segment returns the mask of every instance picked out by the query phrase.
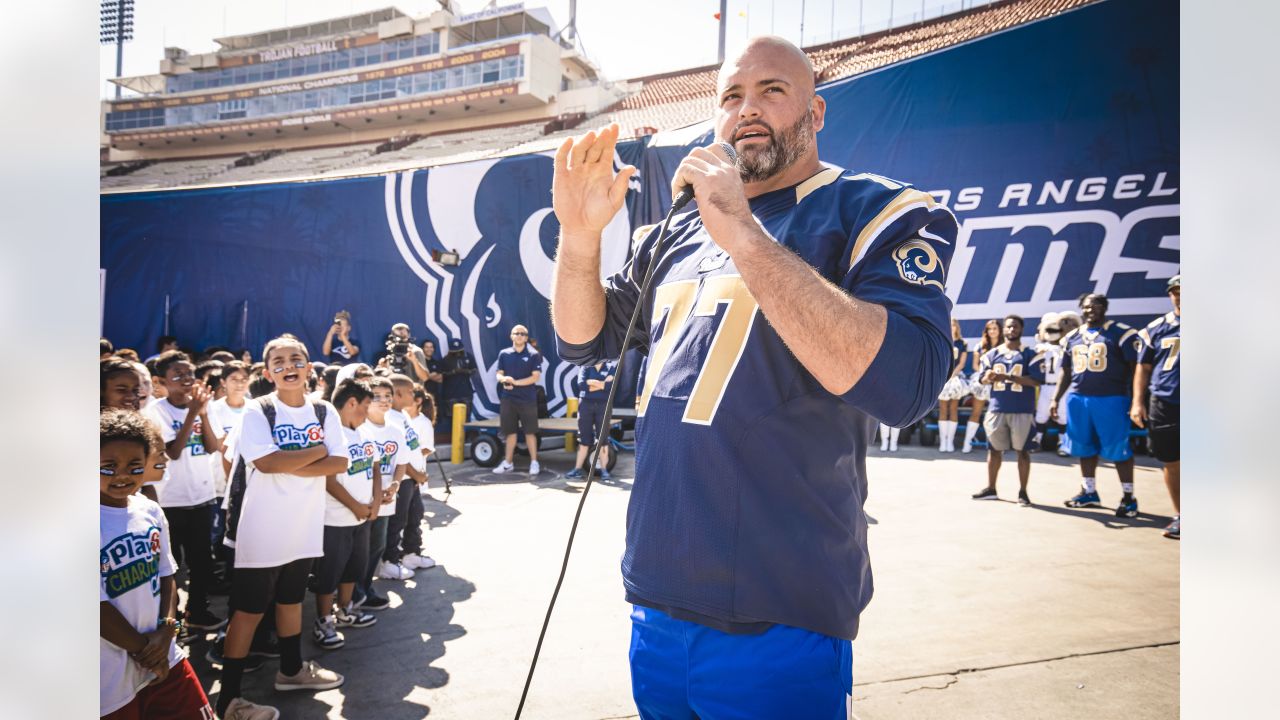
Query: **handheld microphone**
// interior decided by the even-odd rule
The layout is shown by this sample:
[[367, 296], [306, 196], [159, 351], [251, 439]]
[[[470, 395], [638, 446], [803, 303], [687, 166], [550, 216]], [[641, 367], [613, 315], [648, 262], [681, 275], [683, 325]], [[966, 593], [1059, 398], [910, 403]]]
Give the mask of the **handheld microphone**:
[[[686, 184], [681, 189], [674, 199], [672, 205], [672, 211], [679, 211], [691, 201], [694, 197], [694, 191], [691, 185]], [[731, 144], [724, 141], [716, 143], [727, 154], [729, 162], [736, 162], [737, 158], [737, 153]]]

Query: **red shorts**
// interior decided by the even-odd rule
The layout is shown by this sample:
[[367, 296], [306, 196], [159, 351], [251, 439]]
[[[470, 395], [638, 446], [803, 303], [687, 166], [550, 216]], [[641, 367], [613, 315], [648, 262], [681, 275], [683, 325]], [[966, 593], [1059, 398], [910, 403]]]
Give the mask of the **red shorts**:
[[165, 680], [160, 683], [143, 687], [128, 704], [103, 717], [110, 720], [214, 720], [215, 716], [200, 682], [188, 660], [184, 658], [172, 667]]

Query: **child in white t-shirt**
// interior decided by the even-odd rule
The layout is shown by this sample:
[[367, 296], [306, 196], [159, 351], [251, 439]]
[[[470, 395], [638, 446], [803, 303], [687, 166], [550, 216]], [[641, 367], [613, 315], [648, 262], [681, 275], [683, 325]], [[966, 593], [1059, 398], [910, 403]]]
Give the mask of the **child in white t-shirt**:
[[387, 378], [371, 377], [367, 381], [374, 395], [368, 411], [368, 418], [364, 426], [379, 448], [381, 477], [383, 482], [380, 510], [370, 529], [370, 555], [364, 582], [362, 607], [368, 610], [379, 610], [388, 606], [389, 600], [373, 590], [372, 577], [402, 580], [412, 577], [414, 572], [397, 564], [382, 562], [390, 535], [389, 522], [394, 515], [398, 490], [407, 471], [410, 456], [403, 427], [386, 419], [393, 401], [394, 387]]
[[162, 448], [162, 442], [147, 420], [134, 411], [107, 408], [100, 418], [100, 716], [114, 718], [137, 717], [209, 717], [212, 711], [196, 675], [174, 640], [182, 624], [176, 618], [175, 563], [170, 552], [168, 530], [163, 511], [156, 503], [136, 493], [152, 464], [148, 456], [153, 448]]
[[[225, 443], [240, 423], [247, 406], [249, 379], [248, 367], [240, 361], [233, 360], [223, 363], [220, 376], [222, 396], [210, 403], [209, 417]], [[223, 547], [222, 540], [225, 531], [225, 517], [224, 500], [227, 492], [228, 470], [224, 461], [226, 452], [212, 453], [210, 458], [214, 468], [216, 502], [212, 538], [216, 556]]]
[[436, 566], [435, 561], [422, 553], [422, 523], [424, 512], [421, 490], [427, 483], [426, 464], [428, 456], [434, 451], [434, 431], [430, 422], [419, 411], [419, 394], [423, 389], [406, 376], [397, 374], [390, 377], [395, 389], [393, 412], [387, 414], [403, 420], [411, 455], [409, 476], [415, 481], [401, 488], [397, 504], [397, 514], [389, 527], [388, 551], [383, 558], [398, 560], [405, 568], [413, 570], [427, 569]]
[[189, 582], [184, 625], [194, 630], [216, 630], [227, 622], [209, 611], [208, 598], [213, 579], [213, 561], [211, 543], [215, 503], [215, 472], [213, 462], [220, 445], [219, 433], [206, 411], [212, 395], [207, 387], [196, 380], [194, 365], [184, 352], [172, 350], [161, 354], [155, 361], [155, 369], [166, 391], [166, 397], [156, 401], [147, 408], [147, 414], [158, 427], [166, 444], [166, 452], [170, 460], [167, 479], [155, 484], [158, 500], [165, 513], [172, 535], [175, 552], [189, 569]]
[[[353, 607], [354, 584], [364, 579], [369, 552], [369, 521], [376, 518], [381, 504], [381, 478], [378, 446], [364, 426], [373, 394], [368, 384], [359, 380], [347, 380], [333, 394], [333, 402], [340, 415], [348, 458], [347, 469], [343, 474], [327, 476], [324, 539], [324, 556], [315, 568], [314, 592], [316, 599], [316, 616], [313, 637], [317, 644], [327, 650], [343, 647], [344, 639], [337, 627], [367, 627], [377, 622], [373, 615]], [[333, 607], [336, 592], [337, 610]]]
[[436, 409], [433, 397], [427, 392], [422, 384], [415, 382], [413, 393], [414, 401], [405, 411], [411, 425], [417, 433], [423, 458], [424, 473], [427, 461], [435, 454], [435, 433], [434, 426], [436, 419]]
[[[295, 336], [283, 336], [268, 342], [264, 350], [265, 374], [277, 391], [248, 405], [236, 440], [236, 453], [246, 463], [247, 479], [237, 518], [228, 518], [235, 531], [235, 563], [230, 604], [234, 611], [223, 646], [222, 687], [218, 702], [219, 717], [246, 712], [252, 705], [240, 697], [245, 660], [261, 616], [274, 599], [281, 665], [275, 681], [276, 690], [325, 690], [343, 685], [343, 676], [301, 659], [301, 606], [313, 560], [322, 556], [325, 503], [325, 477], [346, 471], [347, 455], [339, 415], [330, 403], [309, 403], [305, 397], [308, 365], [307, 349]], [[265, 402], [272, 410], [274, 423], [262, 406]]]

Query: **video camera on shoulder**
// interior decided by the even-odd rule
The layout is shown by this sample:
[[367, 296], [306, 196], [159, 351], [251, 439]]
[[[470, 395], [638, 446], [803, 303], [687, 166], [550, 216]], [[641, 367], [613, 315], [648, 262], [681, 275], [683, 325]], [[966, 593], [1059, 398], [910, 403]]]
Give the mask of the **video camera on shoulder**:
[[407, 355], [416, 344], [416, 340], [411, 336], [407, 338], [403, 338], [392, 332], [386, 336], [384, 345], [389, 357], [388, 363], [392, 369], [402, 374], [408, 366]]

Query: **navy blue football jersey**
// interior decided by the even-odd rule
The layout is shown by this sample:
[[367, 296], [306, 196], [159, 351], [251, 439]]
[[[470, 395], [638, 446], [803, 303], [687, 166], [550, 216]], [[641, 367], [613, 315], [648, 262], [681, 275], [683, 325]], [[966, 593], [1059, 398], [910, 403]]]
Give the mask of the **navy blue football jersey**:
[[1066, 336], [1064, 355], [1062, 361], [1063, 373], [1071, 375], [1071, 389], [1078, 394], [1088, 396], [1127, 395], [1132, 391], [1132, 365], [1136, 362], [1141, 341], [1137, 336], [1137, 331], [1122, 323], [1108, 320], [1101, 329], [1092, 329], [1081, 325]]
[[[768, 234], [800, 256], [822, 276], [858, 298], [887, 308], [887, 331], [878, 354], [858, 383], [840, 397], [830, 393], [798, 362], [764, 316], [731, 259], [707, 234], [696, 211], [672, 218], [671, 239], [655, 258], [656, 229], [640, 242], [629, 262], [606, 282], [606, 320], [600, 336], [586, 345], [559, 344], [563, 358], [579, 365], [617, 356], [632, 308], [642, 305], [637, 334], [647, 359], [637, 402], [636, 477], [629, 504], [622, 572], [628, 601], [732, 632], [755, 631], [775, 622], [852, 640], [873, 588], [867, 546], [865, 454], [879, 423], [910, 425], [932, 408], [951, 368], [950, 302], [943, 290], [958, 228], [953, 214], [925, 193], [892, 180], [828, 167], [804, 182], [750, 199], [750, 210]], [[640, 298], [639, 287], [649, 266], [655, 265], [652, 292]]]
[[[1033, 350], [1028, 348], [1011, 349], [1002, 344], [982, 355], [979, 377], [992, 370], [1000, 374], [1031, 377], [1041, 382], [1044, 381], [1044, 358]], [[996, 382], [991, 384], [988, 411], [999, 413], [1034, 413], [1036, 404], [1036, 387], [1009, 382]]]
[[1180, 404], [1180, 374], [1179, 367], [1180, 345], [1180, 316], [1172, 311], [1153, 321], [1137, 334], [1144, 344], [1138, 362], [1153, 365], [1150, 383], [1150, 391], [1152, 395], [1174, 404]]

